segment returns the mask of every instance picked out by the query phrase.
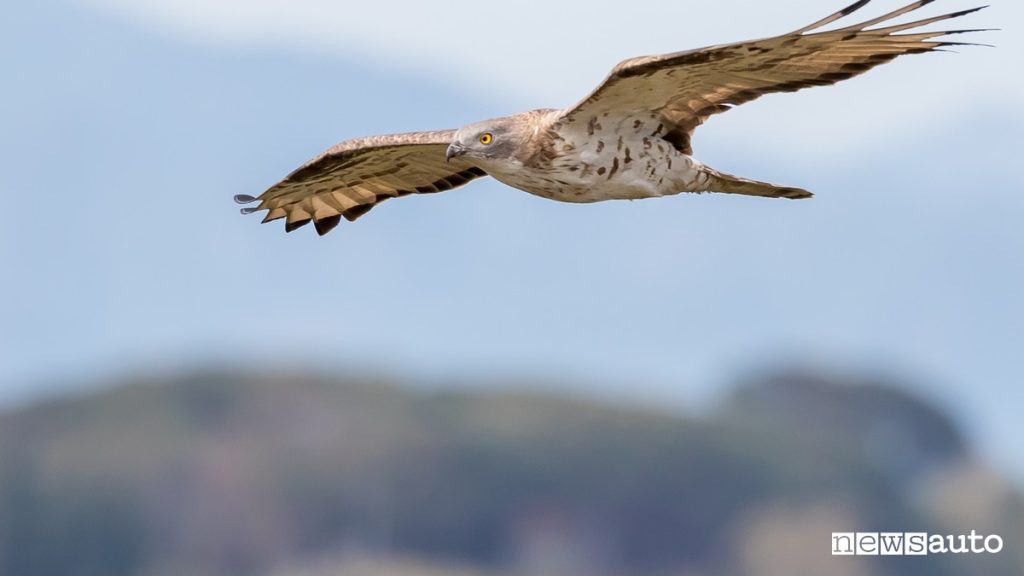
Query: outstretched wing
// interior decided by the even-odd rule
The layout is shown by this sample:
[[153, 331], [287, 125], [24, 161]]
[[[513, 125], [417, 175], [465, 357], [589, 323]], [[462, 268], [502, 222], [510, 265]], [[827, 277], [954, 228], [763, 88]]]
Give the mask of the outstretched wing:
[[257, 206], [242, 209], [243, 214], [268, 210], [263, 222], [286, 218], [285, 231], [290, 232], [312, 221], [320, 236], [337, 226], [342, 217], [352, 222], [386, 199], [417, 193], [431, 193], [449, 190], [486, 175], [484, 171], [456, 158], [448, 163], [445, 153], [456, 132], [450, 130], [367, 137], [342, 142], [301, 167], [258, 197], [239, 195], [235, 197], [236, 202], [246, 204], [260, 201]]
[[964, 44], [940, 40], [941, 36], [983, 30], [952, 30], [899, 34], [925, 25], [965, 15], [982, 9], [971, 9], [899, 25], [868, 29], [929, 4], [935, 0], [922, 0], [867, 22], [830, 31], [812, 32], [843, 18], [865, 6], [871, 0], [861, 0], [801, 30], [773, 38], [709, 47], [691, 51], [629, 59], [617, 65], [603, 83], [583, 101], [565, 111], [560, 121], [567, 124], [602, 121], [608, 116], [621, 118], [657, 114], [665, 124], [659, 134], [686, 154], [692, 154], [691, 138], [694, 129], [711, 116], [769, 93], [792, 92], [808, 87], [833, 84], [860, 74], [902, 55], [934, 51], [945, 46]]

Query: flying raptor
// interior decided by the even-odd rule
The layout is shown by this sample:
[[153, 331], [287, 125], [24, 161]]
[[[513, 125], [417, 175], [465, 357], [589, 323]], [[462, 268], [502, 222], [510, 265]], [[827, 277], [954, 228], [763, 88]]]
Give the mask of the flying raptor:
[[977, 8], [895, 25], [888, 22], [935, 1], [923, 0], [859, 24], [824, 31], [820, 30], [869, 4], [870, 0], [861, 0], [800, 30], [770, 38], [626, 60], [615, 66], [602, 84], [577, 104], [565, 109], [540, 109], [468, 125], [459, 129], [366, 137], [340, 143], [307, 163], [258, 197], [239, 195], [234, 199], [241, 204], [259, 203], [242, 209], [243, 214], [266, 210], [264, 222], [285, 218], [288, 233], [311, 222], [320, 236], [332, 230], [344, 218], [352, 222], [388, 198], [445, 191], [489, 175], [508, 185], [548, 199], [577, 203], [670, 196], [683, 192], [716, 192], [788, 199], [810, 198], [807, 190], [761, 182], [720, 172], [694, 159], [691, 143], [694, 130], [712, 116], [770, 93], [797, 91], [808, 87], [830, 85], [858, 75], [903, 55], [930, 52], [965, 43], [945, 40], [948, 35], [984, 30], [917, 31], [919, 27], [976, 12]]

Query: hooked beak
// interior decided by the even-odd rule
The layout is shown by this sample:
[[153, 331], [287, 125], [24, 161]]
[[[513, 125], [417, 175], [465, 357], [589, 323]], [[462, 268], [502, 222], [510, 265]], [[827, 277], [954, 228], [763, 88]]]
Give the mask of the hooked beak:
[[468, 151], [460, 143], [456, 142], [452, 142], [447, 149], [446, 154], [446, 161], [450, 161], [452, 158], [464, 155]]

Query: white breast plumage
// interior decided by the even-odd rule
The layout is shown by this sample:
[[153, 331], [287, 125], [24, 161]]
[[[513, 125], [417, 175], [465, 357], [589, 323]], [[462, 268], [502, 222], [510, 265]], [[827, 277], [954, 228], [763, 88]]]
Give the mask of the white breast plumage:
[[640, 117], [628, 117], [614, 123], [602, 122], [595, 116], [585, 124], [569, 123], [554, 127], [556, 137], [550, 169], [529, 175], [529, 188], [518, 178], [517, 186], [537, 195], [563, 201], [584, 203], [615, 199], [636, 199], [670, 195], [692, 187], [700, 172], [696, 169], [699, 163], [676, 149], [659, 135], [666, 129], [653, 114]]

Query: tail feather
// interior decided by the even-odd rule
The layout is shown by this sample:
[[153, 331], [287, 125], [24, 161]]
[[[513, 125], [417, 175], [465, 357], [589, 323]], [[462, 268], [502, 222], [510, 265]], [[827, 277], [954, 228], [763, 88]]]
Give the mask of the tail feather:
[[740, 177], [720, 172], [716, 170], [704, 167], [703, 171], [707, 178], [706, 192], [715, 192], [776, 198], [797, 199], [805, 199], [813, 197], [812, 193], [806, 190], [793, 187], [781, 186]]

